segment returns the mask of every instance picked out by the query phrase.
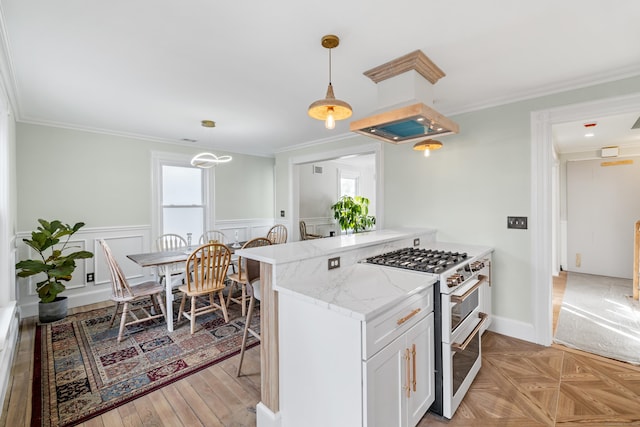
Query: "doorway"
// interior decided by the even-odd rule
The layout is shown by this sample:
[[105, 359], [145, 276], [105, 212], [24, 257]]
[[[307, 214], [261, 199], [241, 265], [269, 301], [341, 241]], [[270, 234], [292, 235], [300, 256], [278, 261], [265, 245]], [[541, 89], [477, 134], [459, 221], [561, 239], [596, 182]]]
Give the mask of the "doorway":
[[553, 267], [558, 255], [558, 238], [554, 239], [554, 218], [558, 218], [554, 209], [553, 194], [558, 190], [553, 187], [553, 173], [555, 165], [552, 126], [558, 124], [580, 120], [590, 120], [595, 117], [629, 113], [640, 109], [640, 93], [629, 96], [613, 98], [588, 103], [571, 105], [553, 109], [531, 113], [532, 137], [531, 151], [532, 167], [531, 191], [532, 223], [536, 225], [532, 234], [531, 271], [534, 334], [533, 341], [546, 346], [550, 345], [553, 339], [552, 322]]
[[[291, 195], [289, 209], [292, 214], [292, 240], [300, 240], [298, 226], [299, 220], [304, 219], [307, 225], [307, 231], [314, 234], [329, 235], [330, 231], [338, 231], [334, 223], [330, 206], [336, 201], [340, 186], [341, 171], [345, 172], [344, 177], [357, 177], [358, 190], [371, 200], [376, 221], [377, 227], [382, 228], [383, 221], [382, 160], [382, 144], [375, 142], [328, 152], [324, 152], [290, 158], [289, 163], [289, 180]], [[305, 178], [301, 178], [301, 173], [305, 173]]]

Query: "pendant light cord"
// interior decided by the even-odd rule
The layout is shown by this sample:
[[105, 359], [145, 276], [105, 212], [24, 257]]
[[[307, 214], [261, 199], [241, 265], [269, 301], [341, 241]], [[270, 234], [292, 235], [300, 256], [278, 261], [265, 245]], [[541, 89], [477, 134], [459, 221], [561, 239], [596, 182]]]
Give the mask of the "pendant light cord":
[[331, 48], [327, 49], [329, 50], [329, 84], [331, 84], [332, 77], [331, 74], [331, 53], [332, 49]]

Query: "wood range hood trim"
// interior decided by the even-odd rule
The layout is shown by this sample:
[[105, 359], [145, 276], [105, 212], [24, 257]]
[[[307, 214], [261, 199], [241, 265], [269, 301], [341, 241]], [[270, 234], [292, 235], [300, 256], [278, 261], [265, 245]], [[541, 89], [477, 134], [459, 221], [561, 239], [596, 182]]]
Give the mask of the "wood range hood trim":
[[[390, 110], [379, 113], [354, 121], [350, 123], [350, 130], [363, 135], [394, 144], [399, 144], [437, 136], [441, 136], [459, 133], [459, 128], [458, 124], [444, 116], [431, 107], [432, 101], [423, 95], [418, 97], [413, 91], [406, 97], [416, 101], [423, 98], [424, 102], [406, 102], [406, 106], [389, 106]], [[432, 85], [446, 75], [422, 51], [417, 50], [362, 73], [377, 84], [409, 72], [416, 72], [419, 80], [424, 83], [425, 89], [431, 90]], [[380, 85], [378, 89], [380, 99], [384, 94]]]

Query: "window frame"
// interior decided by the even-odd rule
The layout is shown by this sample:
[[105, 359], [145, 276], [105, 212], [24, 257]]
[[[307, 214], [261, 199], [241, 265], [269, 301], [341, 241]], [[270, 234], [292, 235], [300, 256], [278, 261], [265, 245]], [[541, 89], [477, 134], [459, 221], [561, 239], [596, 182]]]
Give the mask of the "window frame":
[[[162, 198], [162, 170], [163, 166], [173, 166], [194, 168], [190, 163], [192, 156], [190, 155], [162, 152], [152, 152], [151, 160], [152, 164], [152, 219], [151, 230], [152, 234], [151, 238], [152, 242], [163, 233], [163, 218], [164, 206]], [[215, 224], [215, 215], [213, 190], [214, 186], [213, 182], [215, 178], [214, 168], [200, 169], [202, 173], [202, 180], [203, 226], [203, 230], [207, 230], [212, 228], [212, 224]], [[200, 236], [192, 236], [192, 241], [196, 241]], [[188, 205], [184, 207], [191, 207], [194, 205]]]
[[338, 170], [337, 195], [338, 199], [343, 196], [342, 191], [342, 179], [351, 179], [355, 180], [355, 193], [353, 197], [360, 195], [360, 183], [361, 175], [359, 171], [352, 170], [339, 168]]

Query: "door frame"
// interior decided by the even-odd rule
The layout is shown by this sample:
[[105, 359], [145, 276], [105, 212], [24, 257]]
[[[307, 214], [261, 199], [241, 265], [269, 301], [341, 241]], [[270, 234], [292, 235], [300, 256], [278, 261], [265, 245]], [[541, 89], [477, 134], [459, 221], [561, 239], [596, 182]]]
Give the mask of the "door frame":
[[291, 157], [288, 163], [288, 174], [289, 180], [288, 185], [290, 197], [288, 209], [291, 215], [293, 234], [296, 235], [297, 225], [299, 218], [299, 180], [294, 178], [294, 173], [295, 167], [305, 164], [317, 162], [335, 160], [343, 157], [370, 154], [374, 154], [375, 158], [376, 190], [376, 228], [380, 229], [384, 228], [384, 199], [383, 184], [384, 180], [383, 167], [383, 154], [382, 143], [374, 142], [343, 148], [343, 149], [327, 151]]
[[552, 178], [554, 163], [554, 154], [552, 132], [552, 125], [573, 121], [588, 120], [599, 117], [640, 111], [640, 93], [632, 95], [610, 98], [589, 102], [569, 105], [556, 108], [531, 112], [531, 225], [532, 232], [531, 241], [531, 299], [533, 303], [533, 313], [534, 339], [536, 343], [548, 346], [553, 342], [552, 319], [553, 288], [552, 271], [554, 249], [552, 235], [554, 217], [552, 198], [553, 193]]

